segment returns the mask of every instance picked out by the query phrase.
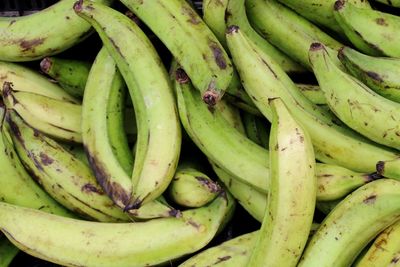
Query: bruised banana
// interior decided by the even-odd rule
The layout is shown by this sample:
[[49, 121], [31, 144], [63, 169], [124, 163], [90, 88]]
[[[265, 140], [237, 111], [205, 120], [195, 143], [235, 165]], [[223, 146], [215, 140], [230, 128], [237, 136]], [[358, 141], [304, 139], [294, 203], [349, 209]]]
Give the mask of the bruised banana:
[[[298, 89], [278, 65], [271, 60], [271, 58], [264, 54], [253, 45], [249, 41], [241, 32], [239, 28], [235, 26], [231, 26], [227, 34], [227, 39], [234, 62], [238, 70], [246, 91], [253, 98], [256, 105], [266, 118], [271, 118], [271, 111], [268, 105], [268, 98], [280, 97], [295, 118], [306, 128], [312, 139], [316, 156], [321, 162], [342, 166], [354, 171], [365, 172], [374, 172], [376, 163], [381, 160], [391, 160], [398, 157], [397, 153], [372, 143], [348, 128], [344, 126], [339, 126], [333, 123], [329, 117], [329, 113], [324, 113], [317, 107], [310, 102], [303, 96], [301, 92], [296, 92]], [[302, 103], [306, 103], [308, 107], [302, 106]], [[304, 98], [301, 103], [301, 98]], [[295, 97], [292, 96], [296, 93]]]
[[337, 23], [342, 29], [354, 46], [364, 53], [377, 56], [382, 55], [393, 57], [400, 57], [400, 29], [400, 17], [390, 14], [371, 9], [365, 9], [357, 7], [348, 1], [342, 0], [335, 1], [334, 9], [334, 13]]
[[391, 224], [398, 220], [400, 213], [400, 182], [392, 179], [380, 179], [367, 184], [361, 187], [349, 195], [336, 206], [325, 218], [317, 231], [309, 242], [298, 265], [300, 267], [307, 267], [350, 266], [360, 252], [368, 243], [371, 240]]
[[7, 126], [19, 157], [24, 165], [31, 173], [47, 193], [65, 207], [89, 219], [101, 221], [126, 221], [130, 218], [110, 200], [98, 184], [89, 167], [69, 153], [59, 144], [27, 125], [15, 111], [11, 110], [7, 110], [6, 116]]
[[344, 47], [338, 51], [338, 57], [349, 73], [360, 80], [372, 90], [388, 99], [398, 102], [400, 102], [400, 79], [398, 73], [400, 69], [400, 61], [398, 58], [380, 57], [374, 57], [363, 54], [349, 47]]
[[9, 240], [23, 251], [34, 256], [60, 265], [73, 266], [119, 267], [150, 266], [166, 262], [179, 257], [196, 251], [206, 246], [216, 234], [221, 224], [234, 207], [234, 200], [226, 193], [221, 193], [216, 199], [206, 206], [182, 212], [182, 216], [178, 218], [160, 218], [144, 222], [128, 223], [99, 223], [65, 218], [30, 209], [14, 206], [0, 202], [0, 228]]
[[379, 95], [355, 78], [339, 69], [328, 56], [324, 45], [320, 43], [313, 43], [310, 48], [310, 61], [321, 89], [323, 91], [330, 109], [349, 127], [370, 139], [378, 143], [398, 149], [400, 148], [400, 103], [394, 102]]
[[1, 234], [0, 235], [0, 267], [9, 267], [14, 258], [16, 257], [20, 250], [9, 241], [6, 237]]
[[[230, 60], [225, 50], [213, 33], [196, 12], [185, 0], [161, 0], [153, 1], [131, 0], [120, 0], [125, 5], [136, 15], [156, 34], [169, 50], [189, 76], [193, 84], [201, 93], [201, 97], [208, 105], [213, 106], [221, 99], [232, 77], [233, 68]], [[157, 19], [154, 19], [154, 14], [157, 14]]]
[[136, 209], [145, 203], [155, 199], [163, 193], [169, 184], [176, 169], [180, 152], [181, 140], [181, 131], [172, 88], [166, 71], [158, 55], [150, 41], [135, 23], [124, 15], [104, 5], [84, 0], [75, 3], [74, 8], [78, 15], [90, 22], [98, 33], [104, 45], [114, 60], [128, 87], [134, 108], [138, 131], [136, 145], [134, 165], [132, 176], [132, 195], [129, 202], [124, 210]]
[[276, 98], [270, 100], [272, 112], [272, 121], [269, 146], [270, 150], [270, 181], [267, 206], [257, 240], [249, 259], [248, 266], [296, 266], [306, 244], [311, 228], [315, 208], [317, 185], [315, 173], [315, 158], [310, 137], [303, 127], [290, 113], [281, 99]]
[[[0, 19], [0, 60], [5, 61], [31, 61], [43, 58], [46, 56], [57, 54], [69, 48], [83, 40], [92, 32], [90, 24], [76, 15], [71, 7], [76, 0], [62, 0], [47, 8], [27, 16], [3, 18]], [[107, 5], [111, 4], [113, 0], [97, 0], [97, 2]]]

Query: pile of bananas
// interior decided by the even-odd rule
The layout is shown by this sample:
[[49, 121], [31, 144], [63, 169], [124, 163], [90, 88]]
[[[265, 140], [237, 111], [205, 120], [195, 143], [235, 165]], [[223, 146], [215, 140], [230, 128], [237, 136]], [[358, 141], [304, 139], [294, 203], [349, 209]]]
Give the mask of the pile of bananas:
[[[37, 258], [65, 266], [151, 266], [161, 264], [176, 266], [285, 266], [319, 267], [340, 266], [394, 266], [400, 263], [400, 53], [400, 17], [395, 14], [400, 6], [399, 0], [302, 0], [203, 0], [201, 15], [187, 0], [119, 0], [129, 11], [124, 13], [110, 0], [61, 0], [49, 8], [28, 16], [0, 19], [0, 231], [0, 267], [9, 266], [20, 250]], [[241, 220], [237, 212], [238, 205], [259, 223], [258, 230], [232, 236], [228, 241], [216, 243], [217, 238], [233, 220]], [[77, 46], [94, 32], [102, 45], [92, 62], [77, 58], [63, 58], [63, 53]], [[149, 36], [150, 32], [167, 48], [171, 57], [162, 54]]]

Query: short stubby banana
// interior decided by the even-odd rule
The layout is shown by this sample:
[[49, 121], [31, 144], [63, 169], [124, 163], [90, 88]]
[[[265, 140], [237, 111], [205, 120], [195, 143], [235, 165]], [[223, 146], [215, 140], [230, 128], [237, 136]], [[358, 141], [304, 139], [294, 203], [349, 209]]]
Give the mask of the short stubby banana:
[[275, 98], [270, 101], [272, 112], [272, 122], [269, 145], [270, 151], [270, 187], [268, 195], [268, 201], [265, 213], [256, 243], [249, 259], [248, 266], [266, 266], [270, 267], [277, 266], [296, 266], [306, 244], [311, 228], [315, 208], [317, 187], [317, 182], [315, 174], [315, 158], [310, 137], [302, 125], [298, 123], [290, 113], [281, 99]]
[[[30, 15], [20, 17], [0, 18], [0, 60], [17, 62], [18, 61], [31, 61], [43, 58], [46, 56], [57, 54], [69, 48], [83, 40], [92, 32], [90, 24], [75, 14], [72, 7], [75, 0], [62, 0], [45, 9]], [[111, 5], [113, 0], [98, 0], [96, 1], [106, 5]]]
[[330, 58], [327, 53], [323, 44], [319, 43], [313, 43], [310, 47], [309, 56], [313, 69], [321, 89], [324, 93], [328, 104], [331, 110], [345, 123], [351, 128], [370, 139], [380, 144], [386, 145], [400, 150], [400, 103], [394, 102], [379, 95], [355, 78], [339, 69]]
[[183, 211], [181, 218], [161, 218], [144, 222], [126, 223], [99, 223], [65, 218], [30, 209], [14, 206], [0, 202], [0, 229], [12, 243], [25, 252], [39, 258], [64, 266], [129, 267], [151, 266], [165, 262], [196, 251], [206, 246], [216, 234], [222, 222], [227, 214], [232, 211], [234, 201], [227, 193], [221, 193], [216, 199], [206, 206], [200, 208]]
[[400, 17], [386, 13], [371, 9], [358, 8], [348, 1], [342, 0], [335, 1], [334, 9], [334, 13], [337, 23], [341, 27], [348, 38], [354, 46], [364, 53], [371, 55], [384, 55], [392, 57], [400, 57]]
[[155, 49], [147, 37], [133, 21], [124, 15], [104, 5], [85, 0], [74, 3], [74, 9], [79, 15], [89, 21], [95, 28], [108, 51], [115, 61], [128, 87], [135, 111], [138, 132], [137, 136], [134, 166], [132, 176], [132, 197], [125, 210], [138, 208], [144, 203], [152, 201], [162, 194], [168, 186], [177, 167], [181, 144], [181, 132], [178, 114], [171, 84], [167, 73]]
[[320, 227], [310, 240], [299, 263], [298, 267], [328, 267], [333, 266], [340, 267], [350, 266], [362, 249], [377, 235], [391, 224], [398, 220], [400, 213], [400, 182], [392, 179], [380, 179], [367, 184], [350, 194], [333, 209], [322, 222]]
[[398, 74], [400, 70], [400, 61], [398, 58], [382, 57], [374, 57], [363, 54], [349, 47], [342, 47], [338, 53], [338, 57], [349, 73], [361, 81], [377, 93], [393, 101], [400, 102], [400, 78]]
[[[136, 0], [120, 0], [125, 5], [147, 25], [158, 37], [165, 45], [187, 73], [195, 87], [201, 92], [201, 96], [208, 105], [215, 105], [222, 97], [232, 77], [233, 68], [230, 60], [225, 50], [216, 37], [210, 29], [186, 0], [152, 0], [148, 1]], [[154, 14], [157, 14], [157, 19], [154, 19]]]

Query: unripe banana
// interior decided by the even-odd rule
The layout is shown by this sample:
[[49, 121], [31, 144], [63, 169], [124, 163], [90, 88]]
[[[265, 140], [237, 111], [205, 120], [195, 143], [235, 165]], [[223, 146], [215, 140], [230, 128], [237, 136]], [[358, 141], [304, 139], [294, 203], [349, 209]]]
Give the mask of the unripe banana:
[[[45, 9], [30, 15], [18, 17], [0, 18], [0, 60], [7, 61], [30, 61], [40, 59], [46, 56], [57, 54], [67, 49], [85, 39], [91, 32], [91, 25], [75, 14], [71, 7], [76, 0], [62, 0]], [[113, 0], [97, 0], [97, 2], [107, 5], [111, 4]]]
[[215, 107], [225, 120], [229, 122], [231, 125], [233, 127], [238, 131], [243, 134], [245, 134], [245, 130], [240, 113], [239, 109], [235, 106], [228, 102], [223, 99], [222, 99]]
[[59, 85], [71, 95], [78, 98], [82, 97], [89, 72], [91, 67], [91, 63], [84, 61], [78, 60], [66, 59], [55, 57], [45, 57], [40, 63], [40, 67], [42, 71], [53, 79], [58, 82]]
[[316, 204], [316, 208], [324, 214], [326, 215], [330, 213], [338, 204], [339, 203], [344, 199], [342, 198], [338, 199], [329, 201], [317, 201]]
[[[168, 186], [175, 172], [180, 152], [181, 140], [181, 131], [172, 88], [166, 71], [158, 55], [150, 41], [135, 23], [124, 15], [106, 6], [89, 1], [85, 0], [74, 3], [74, 8], [77, 13], [91, 23], [98, 33], [104, 45], [115, 61], [128, 87], [132, 100], [135, 112], [138, 130], [134, 166], [132, 176], [132, 195], [125, 210], [136, 209], [160, 196]], [[153, 15], [156, 10], [151, 10]], [[175, 35], [174, 39], [178, 39]]]
[[400, 79], [398, 73], [400, 69], [400, 60], [396, 58], [380, 57], [374, 57], [363, 54], [349, 47], [344, 47], [339, 50], [338, 57], [339, 59], [346, 68], [348, 72], [361, 81], [377, 93], [393, 101], [400, 102]]
[[321, 90], [318, 85], [304, 84], [296, 84], [299, 89], [307, 99], [308, 99], [313, 103], [319, 105], [324, 105], [326, 104], [326, 100], [324, 94]]
[[[202, 3], [203, 20], [212, 31], [222, 45], [227, 49], [225, 37], [225, 32], [226, 28], [225, 21], [225, 14], [228, 3], [229, 0], [203, 0]], [[226, 50], [228, 53], [230, 52]]]
[[383, 176], [389, 178], [400, 180], [400, 158], [396, 158], [396, 159], [384, 161], [379, 161], [376, 166], [376, 169], [378, 174]]
[[181, 218], [161, 218], [144, 222], [130, 223], [99, 223], [65, 218], [30, 209], [14, 206], [4, 203], [0, 203], [0, 228], [10, 241], [25, 252], [34, 256], [57, 264], [69, 266], [121, 267], [150, 266], [166, 262], [171, 260], [196, 251], [206, 246], [216, 234], [221, 224], [234, 207], [234, 201], [229, 194], [221, 193], [215, 200], [208, 205], [200, 208], [183, 211]]
[[286, 107], [280, 98], [270, 100], [272, 112], [272, 121], [269, 146], [270, 150], [270, 188], [268, 194], [268, 203], [257, 240], [249, 259], [248, 266], [296, 266], [306, 244], [312, 224], [315, 207], [317, 186], [315, 174], [315, 158], [310, 137], [301, 124], [297, 122]]
[[9, 267], [14, 258], [16, 257], [20, 250], [9, 241], [6, 237], [1, 234], [0, 235], [0, 267]]
[[242, 113], [243, 122], [248, 138], [262, 147], [266, 148], [268, 147], [270, 126], [268, 121], [267, 121], [263, 118], [258, 117], [246, 112]]
[[400, 182], [392, 179], [380, 179], [367, 184], [361, 187], [349, 195], [336, 206], [327, 216], [323, 221], [321, 225], [308, 244], [299, 263], [298, 267], [308, 267], [349, 266], [369, 241], [394, 222], [397, 221], [400, 215]]
[[334, 13], [336, 20], [352, 44], [361, 51], [369, 55], [384, 55], [392, 57], [400, 57], [400, 33], [399, 29], [400, 25], [400, 18], [397, 16], [371, 9], [358, 8], [348, 1], [342, 0], [335, 1], [334, 9]]

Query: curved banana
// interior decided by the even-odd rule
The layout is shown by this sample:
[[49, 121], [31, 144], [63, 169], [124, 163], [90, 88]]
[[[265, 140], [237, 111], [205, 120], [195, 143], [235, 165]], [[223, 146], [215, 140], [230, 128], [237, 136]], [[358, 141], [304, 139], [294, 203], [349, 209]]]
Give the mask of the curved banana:
[[270, 127], [269, 122], [262, 118], [256, 116], [252, 114], [245, 112], [242, 113], [242, 118], [243, 122], [248, 138], [257, 144], [264, 148], [268, 148], [269, 138], [269, 133]]
[[57, 57], [45, 57], [40, 63], [40, 67], [42, 72], [46, 74], [56, 81], [57, 81], [60, 86], [70, 94], [75, 97], [80, 98], [82, 97], [89, 72], [91, 67], [91, 63], [85, 61], [79, 60], [65, 59]]
[[400, 79], [398, 75], [400, 68], [400, 61], [398, 58], [376, 57], [365, 55], [349, 47], [344, 47], [338, 51], [338, 58], [346, 68], [348, 72], [361, 81], [371, 89], [388, 99], [398, 102], [400, 102]]
[[[261, 35], [271, 43], [295, 60], [311, 71], [311, 67], [308, 58], [308, 50], [311, 43], [318, 40], [328, 46], [335, 50], [339, 49], [342, 45], [337, 41], [321, 30], [303, 17], [274, 0], [246, 0], [246, 9], [250, 22]], [[320, 1], [324, 3], [329, 1]]]
[[[272, 61], [268, 56], [260, 51], [243, 35], [238, 27], [232, 26], [227, 35], [227, 39], [234, 62], [244, 83], [244, 86], [247, 92], [254, 100], [256, 105], [266, 118], [271, 118], [271, 111], [268, 105], [268, 98], [280, 97], [296, 119], [306, 128], [312, 139], [316, 156], [321, 162], [342, 166], [355, 171], [364, 172], [374, 172], [376, 163], [380, 160], [390, 160], [398, 157], [397, 153], [377, 145], [365, 140], [361, 136], [344, 126], [339, 126], [332, 123], [332, 116], [327, 112], [323, 112], [318, 108], [307, 100], [279, 66]], [[306, 103], [309, 107], [302, 106], [301, 103]], [[295, 97], [292, 96], [296, 93]]]
[[[344, 34], [342, 28], [338, 24], [335, 19], [333, 12], [333, 7], [336, 0], [304, 0], [300, 1], [296, 0], [278, 0], [278, 1], [292, 9], [297, 13], [306, 18], [312, 22], [334, 31], [338, 33], [343, 36]], [[356, 6], [360, 8], [371, 9], [369, 2], [364, 0], [347, 0]]]
[[128, 87], [134, 107], [138, 130], [134, 165], [132, 177], [132, 196], [129, 203], [125, 208], [126, 210], [139, 208], [143, 204], [155, 199], [163, 193], [171, 180], [176, 169], [180, 152], [181, 140], [181, 131], [174, 96], [168, 75], [152, 44], [136, 24], [126, 16], [106, 6], [84, 0], [75, 4], [74, 8], [77, 14], [90, 22], [99, 34], [106, 48], [115, 61]]
[[367, 184], [361, 187], [349, 195], [336, 206], [326, 217], [317, 231], [309, 242], [298, 265], [300, 267], [308, 267], [349, 266], [355, 259], [367, 243], [387, 227], [399, 219], [400, 213], [400, 182], [392, 179], [380, 179]]
[[43, 188], [48, 193], [56, 200], [65, 207], [87, 218], [100, 221], [112, 221], [129, 220], [129, 217], [120, 210], [104, 193], [102, 189], [98, 184], [90, 169], [85, 163], [81, 162], [57, 143], [26, 124], [16, 112], [12, 110], [7, 110], [6, 117], [7, 125], [18, 155], [26, 168], [32, 173], [37, 181]]
[[[196, 12], [185, 0], [161, 0], [153, 1], [131, 0], [120, 0], [125, 5], [136, 15], [156, 34], [186, 71], [195, 87], [201, 92], [201, 97], [208, 105], [212, 106], [216, 104], [222, 97], [231, 80], [233, 68], [230, 60], [225, 50], [213, 33]], [[154, 14], [157, 14], [157, 19], [154, 19]]]
[[384, 55], [392, 57], [400, 57], [400, 33], [399, 29], [400, 25], [400, 18], [397, 16], [371, 9], [367, 9], [359, 8], [348, 1], [342, 0], [335, 1], [334, 10], [334, 15], [338, 25], [342, 28], [344, 32], [353, 45], [361, 51], [369, 55], [376, 55], [374, 56]]
[[373, 0], [377, 2], [378, 2], [391, 6], [396, 7], [400, 7], [400, 1], [398, 0]]
[[0, 235], [0, 267], [9, 267], [14, 258], [16, 257], [20, 250], [9, 241], [6, 237], [1, 234]]
[[9, 240], [23, 251], [34, 256], [57, 264], [71, 266], [121, 267], [150, 266], [169, 261], [176, 258], [196, 251], [207, 245], [217, 232], [222, 222], [234, 206], [233, 200], [228, 194], [222, 193], [208, 205], [200, 208], [183, 211], [181, 218], [161, 218], [144, 222], [128, 223], [100, 223], [64, 218], [34, 210], [0, 203], [0, 228]]
[[203, 20], [212, 31], [219, 41], [224, 47], [228, 54], [227, 46], [225, 38], [225, 32], [226, 28], [225, 21], [225, 14], [228, 3], [229, 0], [202, 0], [202, 6]]
[[324, 93], [321, 90], [318, 85], [306, 84], [301, 84], [297, 83], [296, 85], [306, 98], [310, 100], [313, 103], [317, 105], [323, 105], [327, 104], [326, 101]]
[[318, 163], [316, 165], [317, 187], [317, 201], [331, 201], [339, 199], [346, 196], [348, 194], [361, 186], [374, 180], [382, 178], [382, 176], [376, 173], [362, 173], [354, 172], [345, 168], [338, 166], [326, 164]]
[[330, 109], [345, 123], [351, 128], [370, 139], [378, 143], [398, 149], [400, 148], [400, 104], [387, 99], [377, 94], [365, 85], [353, 77], [338, 68], [329, 57], [323, 44], [319, 43], [313, 43], [310, 48], [310, 61], [321, 89], [323, 91]]
[[42, 75], [37, 72], [22, 65], [14, 63], [8, 62], [4, 62], [0, 61], [0, 88], [4, 88], [3, 87], [4, 82], [8, 82], [13, 84], [15, 89], [20, 91], [33, 93], [56, 99], [78, 104], [80, 102], [75, 98], [64, 91], [61, 87], [56, 84], [51, 82]]
[[[76, 0], [62, 0], [47, 8], [28, 16], [4, 18], [0, 18], [0, 60], [5, 61], [31, 61], [43, 58], [46, 56], [57, 54], [67, 49], [83, 40], [92, 32], [90, 24], [76, 15], [71, 7]], [[98, 0], [96, 1], [106, 5], [111, 5], [113, 0]]]
[[400, 256], [400, 221], [398, 221], [388, 227], [382, 232], [379, 234], [367, 251], [357, 263], [354, 267], [363, 267], [386, 266], [395, 266], [399, 264]]
[[281, 99], [277, 98], [270, 100], [272, 112], [272, 121], [269, 146], [270, 150], [270, 189], [268, 195], [268, 203], [257, 240], [249, 259], [248, 266], [296, 266], [306, 244], [311, 228], [315, 208], [317, 185], [315, 173], [315, 159], [311, 140], [307, 132], [290, 113]]

